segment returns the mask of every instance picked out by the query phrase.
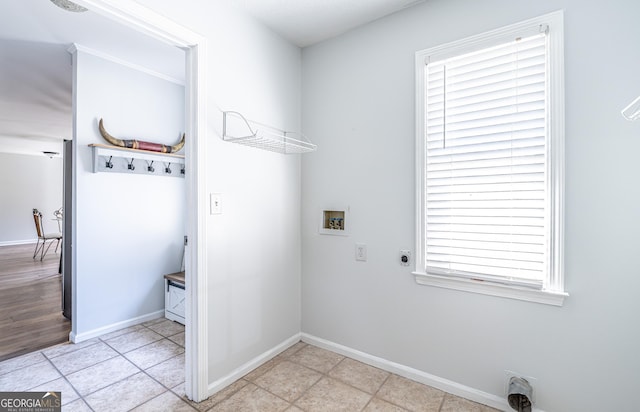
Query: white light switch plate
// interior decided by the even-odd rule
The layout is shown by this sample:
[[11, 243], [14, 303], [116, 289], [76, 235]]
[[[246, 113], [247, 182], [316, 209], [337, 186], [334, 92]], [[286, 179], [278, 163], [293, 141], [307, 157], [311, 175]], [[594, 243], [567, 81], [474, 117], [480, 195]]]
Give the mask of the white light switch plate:
[[211, 193], [210, 196], [210, 213], [211, 215], [222, 214], [222, 194], [218, 193]]
[[358, 261], [367, 261], [367, 248], [366, 244], [362, 244], [356, 243], [355, 246], [355, 259]]

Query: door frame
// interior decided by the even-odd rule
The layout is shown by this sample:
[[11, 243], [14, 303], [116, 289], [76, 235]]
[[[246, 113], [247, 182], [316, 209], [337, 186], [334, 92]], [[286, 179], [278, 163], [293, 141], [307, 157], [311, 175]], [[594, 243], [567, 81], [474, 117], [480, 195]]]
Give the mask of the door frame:
[[[63, 315], [73, 323], [72, 296], [73, 296], [72, 259], [73, 258], [72, 247], [73, 242], [72, 235], [72, 218], [63, 219], [62, 235], [63, 236], [61, 256], [62, 260], [61, 271], [63, 287], [62, 288], [62, 303]], [[63, 209], [67, 217], [72, 217], [74, 209], [73, 204], [73, 141], [65, 139], [63, 142]]]
[[[185, 258], [186, 274], [186, 317], [185, 352], [185, 392], [187, 397], [195, 401], [202, 401], [208, 397], [208, 358], [207, 307], [206, 212], [206, 81], [207, 39], [144, 6], [131, 0], [74, 0], [74, 2], [87, 8], [94, 12], [166, 43], [184, 49], [186, 54], [185, 93], [185, 121], [187, 140], [185, 147], [187, 210], [187, 221], [186, 230], [188, 241]], [[73, 261], [75, 262], [75, 251], [73, 251]]]

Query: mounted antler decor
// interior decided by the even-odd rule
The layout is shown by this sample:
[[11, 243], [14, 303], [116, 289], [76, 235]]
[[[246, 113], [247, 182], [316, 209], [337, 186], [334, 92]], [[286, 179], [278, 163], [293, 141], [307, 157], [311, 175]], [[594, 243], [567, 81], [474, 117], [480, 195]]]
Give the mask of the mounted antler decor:
[[118, 147], [143, 150], [164, 153], [175, 153], [182, 149], [185, 143], [185, 134], [183, 133], [180, 141], [176, 144], [172, 146], [167, 146], [163, 144], [142, 141], [134, 140], [124, 140], [113, 137], [106, 131], [103, 125], [103, 119], [100, 119], [99, 124], [99, 130], [104, 139], [111, 144]]
[[[93, 155], [93, 173], [104, 172], [166, 176], [185, 178], [185, 155], [175, 154], [185, 146], [185, 134], [183, 134], [179, 142], [171, 147], [162, 144], [135, 140], [124, 140], [113, 137], [105, 130], [102, 119], [99, 119], [99, 130], [102, 136], [110, 144], [90, 144]], [[155, 167], [154, 164], [164, 164], [164, 168]], [[146, 162], [146, 167], [135, 167], [144, 165]]]

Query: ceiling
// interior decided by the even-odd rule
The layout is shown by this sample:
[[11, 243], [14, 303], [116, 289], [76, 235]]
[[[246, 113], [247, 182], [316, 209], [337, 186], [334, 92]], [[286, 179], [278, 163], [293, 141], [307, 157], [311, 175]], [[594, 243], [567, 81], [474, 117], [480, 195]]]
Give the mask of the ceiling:
[[48, 0], [1, 0], [0, 5], [0, 97], [0, 152], [42, 155], [42, 151], [52, 151], [60, 153], [63, 139], [72, 139], [72, 77], [71, 56], [67, 49], [74, 43], [147, 68], [184, 82], [184, 52], [119, 24], [90, 11], [83, 13], [71, 13], [58, 8]]
[[[110, 20], [90, 11], [83, 13], [73, 13], [58, 8], [48, 0], [0, 0], [0, 113], [0, 152], [42, 155], [43, 151], [61, 152], [62, 140], [72, 138], [72, 78], [71, 57], [67, 49], [74, 43], [155, 71], [184, 82], [184, 52]], [[426, 0], [217, 0], [226, 2], [245, 11], [292, 43], [304, 47], [331, 38], [354, 28]], [[198, 0], [183, 0], [194, 7], [198, 4]]]
[[339, 35], [358, 26], [362, 25], [422, 2], [427, 0], [224, 0], [237, 7], [241, 8], [292, 43], [303, 48]]

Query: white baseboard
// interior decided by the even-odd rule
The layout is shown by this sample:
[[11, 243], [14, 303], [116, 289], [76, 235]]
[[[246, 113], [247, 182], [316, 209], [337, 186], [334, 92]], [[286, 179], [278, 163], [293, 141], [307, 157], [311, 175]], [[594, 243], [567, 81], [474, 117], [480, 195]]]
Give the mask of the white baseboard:
[[252, 359], [227, 375], [209, 384], [207, 397], [211, 396], [228, 386], [248, 373], [276, 356], [288, 348], [292, 346], [301, 340], [301, 334], [297, 333], [271, 349]]
[[164, 309], [154, 312], [134, 318], [104, 326], [99, 328], [77, 334], [72, 331], [69, 335], [70, 342], [78, 343], [115, 331], [131, 326], [159, 318], [164, 317]]
[[[343, 355], [378, 368], [430, 386], [463, 398], [501, 410], [506, 411], [512, 411], [506, 399], [489, 393], [485, 392], [406, 366], [353, 349], [306, 333], [302, 333], [302, 341]], [[543, 411], [533, 408], [537, 412], [543, 412]]]
[[0, 242], [0, 246], [12, 246], [17, 245], [32, 244], [37, 242], [37, 239], [29, 239], [25, 240], [20, 240], [4, 241]]

